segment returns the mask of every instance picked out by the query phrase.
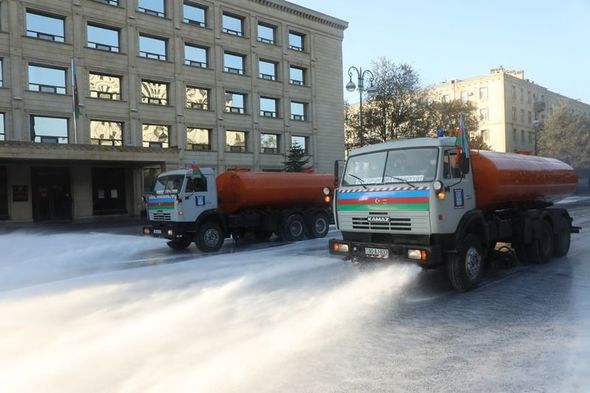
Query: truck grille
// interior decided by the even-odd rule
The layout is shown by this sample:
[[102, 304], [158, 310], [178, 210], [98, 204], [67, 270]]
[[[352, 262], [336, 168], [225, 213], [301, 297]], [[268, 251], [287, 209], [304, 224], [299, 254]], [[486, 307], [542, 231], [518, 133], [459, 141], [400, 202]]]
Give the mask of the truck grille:
[[370, 222], [368, 218], [352, 217], [352, 225], [353, 229], [374, 230], [383, 230], [390, 231], [388, 230], [405, 231], [411, 231], [411, 218], [389, 218], [389, 222]]
[[153, 213], [153, 220], [156, 221], [171, 221], [171, 213], [158, 212], [154, 212], [156, 213]]

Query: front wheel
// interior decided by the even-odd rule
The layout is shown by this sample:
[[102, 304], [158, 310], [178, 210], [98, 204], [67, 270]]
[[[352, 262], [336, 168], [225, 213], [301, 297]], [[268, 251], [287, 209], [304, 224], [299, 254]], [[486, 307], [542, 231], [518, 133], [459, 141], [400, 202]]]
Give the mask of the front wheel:
[[448, 274], [451, 284], [457, 291], [464, 292], [476, 287], [483, 274], [484, 268], [484, 257], [480, 240], [474, 234], [467, 234], [458, 248], [457, 253], [448, 255], [447, 266]]
[[223, 232], [220, 226], [217, 222], [213, 221], [205, 221], [199, 228], [196, 237], [196, 245], [199, 250], [203, 252], [215, 252], [219, 250], [223, 244], [224, 240]]

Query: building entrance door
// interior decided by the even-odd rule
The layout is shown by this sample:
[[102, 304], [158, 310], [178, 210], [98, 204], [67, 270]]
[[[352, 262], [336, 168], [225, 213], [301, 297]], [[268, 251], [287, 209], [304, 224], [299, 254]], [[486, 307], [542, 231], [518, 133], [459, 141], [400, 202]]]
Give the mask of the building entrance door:
[[92, 168], [92, 175], [93, 199], [93, 214], [97, 215], [114, 214], [127, 214], [125, 192], [125, 168]]
[[72, 218], [72, 201], [70, 187], [70, 176], [68, 168], [31, 168], [33, 208], [33, 218], [35, 221], [58, 220], [68, 220]]

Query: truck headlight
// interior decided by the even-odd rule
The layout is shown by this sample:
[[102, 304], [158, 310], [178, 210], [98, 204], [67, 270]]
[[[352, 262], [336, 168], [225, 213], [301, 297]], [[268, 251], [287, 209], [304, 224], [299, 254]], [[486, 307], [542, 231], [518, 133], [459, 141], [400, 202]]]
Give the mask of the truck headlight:
[[332, 248], [333, 246], [333, 251], [336, 253], [347, 253], [349, 252], [349, 248], [348, 244], [334, 242]]
[[324, 187], [323, 190], [324, 195], [329, 195], [330, 193], [330, 188], [326, 187]]
[[433, 188], [436, 193], [440, 193], [444, 188], [444, 184], [439, 180], [438, 180], [433, 183]]
[[424, 250], [414, 249], [409, 249], [407, 254], [409, 259], [421, 260], [423, 261], [428, 259], [428, 252]]

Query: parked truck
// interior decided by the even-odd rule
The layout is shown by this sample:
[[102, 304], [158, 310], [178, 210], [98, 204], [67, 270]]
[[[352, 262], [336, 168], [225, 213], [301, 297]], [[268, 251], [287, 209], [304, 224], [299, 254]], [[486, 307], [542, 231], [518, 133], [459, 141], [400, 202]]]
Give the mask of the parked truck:
[[301, 240], [305, 237], [314, 238], [325, 237], [329, 230], [334, 183], [333, 175], [303, 173], [232, 171], [225, 172], [216, 177], [214, 169], [194, 167], [190, 169], [180, 169], [162, 173], [155, 182], [153, 193], [146, 200], [149, 224], [143, 228], [144, 234], [168, 239], [167, 245], [174, 250], [185, 250], [193, 241], [202, 252], [213, 252], [218, 251], [227, 237], [237, 239], [251, 231], [257, 240], [268, 240], [274, 232], [279, 238], [289, 241]]
[[453, 287], [459, 291], [465, 291], [475, 287], [482, 276], [486, 262], [498, 243], [510, 243], [521, 261], [544, 264], [552, 257], [562, 257], [568, 253], [571, 233], [578, 231], [566, 209], [553, 206], [554, 202], [572, 193], [577, 186], [577, 177], [570, 166], [556, 159], [507, 153], [458, 149], [456, 137], [438, 137], [395, 141], [359, 148], [350, 153], [333, 204], [336, 224], [342, 233], [342, 239], [330, 240], [330, 252], [358, 260], [369, 258], [389, 259], [394, 257], [412, 260], [424, 268], [446, 268]]

